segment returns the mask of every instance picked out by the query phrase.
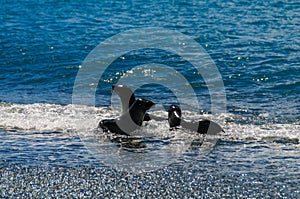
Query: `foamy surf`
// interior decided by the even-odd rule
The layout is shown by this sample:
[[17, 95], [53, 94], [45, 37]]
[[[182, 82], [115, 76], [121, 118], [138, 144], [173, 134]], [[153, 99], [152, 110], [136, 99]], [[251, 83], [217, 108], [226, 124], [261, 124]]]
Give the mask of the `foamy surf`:
[[[11, 130], [42, 132], [59, 132], [78, 133], [82, 136], [93, 133], [97, 127], [100, 120], [110, 118], [114, 118], [119, 116], [121, 112], [121, 108], [103, 107], [95, 107], [80, 105], [66, 105], [66, 106], [54, 104], [20, 104], [0, 103], [0, 127], [4, 129]], [[220, 124], [226, 131], [219, 134], [219, 138], [225, 140], [255, 140], [259, 141], [264, 140], [276, 140], [276, 138], [284, 138], [295, 144], [299, 144], [300, 132], [300, 124], [295, 120], [288, 123], [278, 122], [274, 123], [268, 118], [258, 118], [253, 123], [253, 118], [234, 115], [229, 113], [216, 115], [206, 114], [201, 115], [190, 111], [182, 111], [183, 118], [190, 121], [197, 121], [203, 119], [209, 119]], [[167, 121], [153, 121], [144, 122], [143, 127], [134, 133], [135, 136], [145, 136], [170, 137], [174, 136], [183, 137], [193, 137], [196, 133], [184, 129], [178, 130], [179, 133], [172, 131], [170, 133]], [[167, 112], [160, 110], [150, 112], [154, 115], [167, 118]]]

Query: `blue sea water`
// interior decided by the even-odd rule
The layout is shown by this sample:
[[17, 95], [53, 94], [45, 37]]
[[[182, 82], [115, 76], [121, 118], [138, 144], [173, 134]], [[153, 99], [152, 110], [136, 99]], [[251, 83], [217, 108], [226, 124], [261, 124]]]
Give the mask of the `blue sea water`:
[[[73, 1], [13, 0], [1, 2], [0, 11], [0, 86], [0, 171], [0, 197], [61, 197], [65, 195], [84, 196], [132, 197], [137, 196], [168, 197], [233, 198], [299, 198], [300, 160], [299, 140], [300, 136], [300, 3], [295, 0], [273, 0], [264, 2], [222, 1], [138, 1], [134, 0], [120, 1]], [[205, 146], [194, 149], [188, 148], [190, 136], [185, 137], [179, 142], [168, 140], [169, 134], [166, 124], [162, 122], [149, 122], [146, 133], [152, 132], [148, 152], [122, 150], [98, 137], [93, 137], [93, 131], [100, 119], [117, 116], [120, 110], [111, 108], [111, 86], [126, 74], [132, 73], [132, 68], [147, 63], [158, 63], [173, 67], [185, 77], [193, 88], [201, 105], [201, 109], [196, 111], [186, 110], [185, 117], [192, 120], [205, 117], [220, 123], [226, 132], [220, 135], [209, 150], [202, 150]], [[222, 78], [226, 95], [226, 113], [212, 114], [211, 99], [205, 79], [191, 68], [191, 64], [178, 55], [158, 49], [136, 49], [117, 58], [104, 73], [98, 85], [95, 100], [95, 107], [72, 105], [72, 95], [77, 74], [84, 66], [84, 61], [93, 49], [109, 38], [127, 31], [151, 27], [180, 32], [200, 44], [215, 63]], [[175, 94], [165, 86], [150, 84], [136, 90], [137, 95], [148, 98], [161, 105], [154, 112], [166, 117], [162, 107], [171, 103], [177, 103]], [[154, 171], [144, 174], [135, 174], [119, 171], [123, 168], [152, 164]], [[121, 45], [135, 45], [136, 40], [122, 40]], [[168, 74], [159, 78], [168, 78]], [[176, 143], [174, 147], [168, 142]], [[150, 72], [144, 69], [143, 74]]]

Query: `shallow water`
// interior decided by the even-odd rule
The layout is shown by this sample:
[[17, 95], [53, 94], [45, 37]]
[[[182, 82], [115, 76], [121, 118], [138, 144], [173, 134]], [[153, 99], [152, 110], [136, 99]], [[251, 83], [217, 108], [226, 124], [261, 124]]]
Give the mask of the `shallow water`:
[[[6, 198], [27, 197], [43, 198], [72, 196], [77, 197], [110, 197], [189, 198], [300, 198], [300, 144], [300, 103], [299, 98], [300, 66], [299, 3], [295, 0], [258, 2], [222, 1], [216, 0], [207, 2], [191, 1], [124, 1], [120, 2], [102, 1], [97, 2], [67, 1], [24, 1], [3, 1], [0, 8], [0, 86], [0, 197]], [[178, 31], [200, 44], [213, 60], [221, 75], [226, 93], [226, 111], [215, 113], [207, 79], [203, 78], [207, 71], [198, 71], [179, 55], [159, 49], [136, 49], [117, 58], [105, 71], [98, 84], [90, 85], [89, 89], [96, 86], [95, 106], [72, 105], [74, 84], [78, 73], [84, 66], [83, 61], [99, 43], [125, 31], [146, 27], [159, 27], [171, 31]], [[148, 122], [136, 133], [143, 136], [129, 145], [111, 142], [110, 137], [96, 129], [100, 119], [116, 117], [120, 114], [119, 101], [111, 92], [111, 85], [117, 83], [127, 75], [131, 75], [136, 81], [131, 82], [130, 87], [150, 76], [168, 80], [169, 85], [146, 84], [136, 90], [137, 95], [154, 101], [158, 106], [150, 112], [163, 117], [167, 117], [165, 109], [168, 105], [180, 103], [178, 96], [188, 100], [181, 104], [184, 118], [188, 120], [210, 119], [220, 124], [226, 131], [216, 136], [200, 137], [181, 128], [175, 132], [169, 132], [167, 121]], [[182, 75], [195, 92], [200, 108], [196, 107], [185, 93], [177, 93], [169, 88], [185, 85], [176, 83], [174, 72], [172, 78], [164, 69], [160, 73], [144, 68], [132, 68], [152, 63], [169, 66]], [[119, 41], [120, 46], [134, 45], [139, 42], [143, 42], [142, 37]]]
[[[14, 104], [1, 104], [1, 118], [11, 118], [2, 121], [0, 153], [1, 151], [1, 196], [46, 197], [71, 195], [75, 197], [91, 196], [126, 197], [142, 196], [153, 197], [201, 197], [205, 198], [218, 197], [258, 198], [262, 197], [297, 198], [300, 193], [298, 187], [300, 175], [299, 171], [300, 165], [299, 159], [300, 151], [299, 136], [300, 124], [273, 123], [266, 120], [260, 121], [256, 118], [248, 119], [228, 114], [219, 116], [220, 122], [225, 118], [224, 126], [225, 132], [215, 137], [207, 136], [197, 144], [191, 142], [200, 137], [191, 132], [181, 129], [174, 132], [170, 132], [166, 121], [156, 122], [152, 121], [146, 122], [138, 134], [143, 136], [143, 147], [132, 146], [111, 142], [108, 136], [100, 131], [93, 128], [101, 118], [108, 118], [116, 116], [121, 110], [104, 107], [97, 108], [71, 105], [66, 106], [45, 104], [18, 105]], [[216, 118], [211, 115], [198, 115], [198, 118]], [[156, 110], [155, 114], [164, 117], [166, 113]], [[196, 113], [190, 113], [195, 119]], [[232, 121], [244, 121], [237, 123]]]
[[[267, 198], [299, 198], [299, 192], [298, 186], [299, 180], [299, 149], [289, 142], [283, 143], [271, 141], [233, 141], [219, 140], [209, 154], [200, 155], [197, 148], [186, 152], [177, 162], [160, 168], [153, 171], [140, 174], [116, 170], [109, 166], [101, 164], [91, 154], [86, 152], [78, 137], [71, 138], [57, 135], [53, 139], [53, 134], [40, 133], [35, 135], [36, 138], [27, 141], [28, 144], [35, 143], [34, 150], [22, 151], [22, 153], [12, 152], [11, 148], [25, 149], [29, 147], [15, 144], [9, 147], [10, 154], [5, 157], [6, 162], [1, 162], [1, 197], [15, 197], [19, 196], [28, 197], [60, 197], [64, 196], [85, 197], [105, 196], [110, 197], [132, 197], [136, 196], [155, 197], [177, 197], [230, 198], [234, 197], [243, 198], [253, 197], [258, 198], [262, 197]], [[10, 138], [18, 135], [13, 135], [8, 139], [17, 142], [21, 138]], [[42, 146], [37, 146], [36, 142], [41, 142]], [[41, 140], [46, 138], [46, 142]]]

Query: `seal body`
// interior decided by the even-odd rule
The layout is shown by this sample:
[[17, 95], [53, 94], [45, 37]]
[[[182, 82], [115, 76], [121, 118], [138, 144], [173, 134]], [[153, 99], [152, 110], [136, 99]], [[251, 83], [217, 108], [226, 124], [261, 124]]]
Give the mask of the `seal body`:
[[136, 99], [129, 109], [125, 112], [119, 117], [115, 119], [109, 119], [101, 120], [99, 123], [98, 128], [102, 128], [104, 132], [109, 132], [116, 133], [116, 134], [129, 136], [131, 132], [132, 132], [137, 129], [142, 125], [146, 111], [150, 109], [154, 104], [153, 102], [145, 99]]

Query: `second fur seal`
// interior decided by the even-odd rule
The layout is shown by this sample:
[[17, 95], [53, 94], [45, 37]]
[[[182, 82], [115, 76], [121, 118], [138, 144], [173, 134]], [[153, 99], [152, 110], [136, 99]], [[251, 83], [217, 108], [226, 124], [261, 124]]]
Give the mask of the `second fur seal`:
[[181, 118], [181, 110], [179, 106], [175, 105], [171, 105], [168, 110], [168, 119], [169, 125], [172, 131], [174, 128], [178, 128], [180, 126], [186, 129], [197, 132], [200, 134], [206, 134], [215, 135], [222, 131], [224, 131], [220, 125], [212, 121], [206, 119], [198, 122], [190, 122], [186, 121]]
[[144, 99], [136, 99], [127, 111], [123, 112], [123, 114], [119, 117], [115, 119], [105, 119], [100, 121], [98, 127], [98, 128], [102, 128], [104, 132], [110, 132], [122, 135], [130, 136], [133, 131], [139, 128], [144, 120], [144, 118], [146, 111], [150, 109], [151, 107], [155, 105], [152, 101]]

